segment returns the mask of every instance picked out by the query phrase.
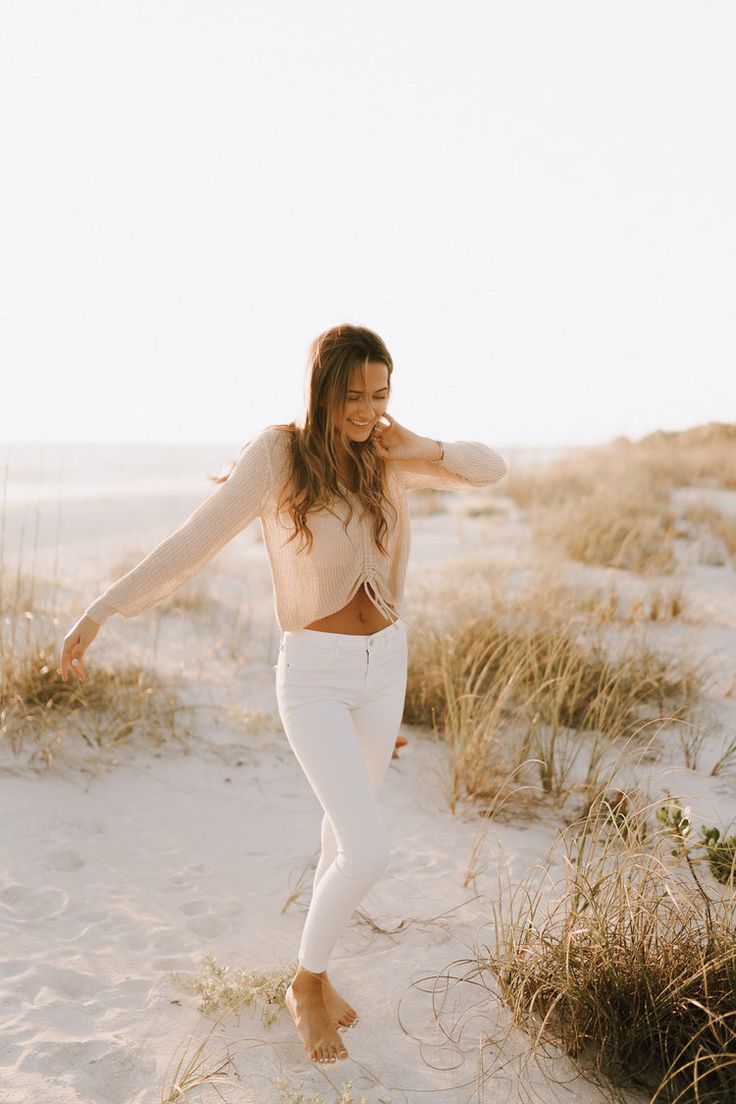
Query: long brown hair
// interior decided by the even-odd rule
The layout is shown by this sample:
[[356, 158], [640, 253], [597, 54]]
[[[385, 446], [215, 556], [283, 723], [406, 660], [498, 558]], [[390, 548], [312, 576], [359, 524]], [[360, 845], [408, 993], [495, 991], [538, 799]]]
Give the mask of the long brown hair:
[[[348, 505], [348, 516], [344, 523], [346, 530], [353, 511], [353, 505], [343, 490], [339, 477], [338, 445], [348, 452], [355, 488], [352, 493], [372, 516], [374, 541], [381, 552], [386, 553], [383, 540], [388, 530], [385, 509], [389, 509], [396, 521], [396, 510], [385, 494], [385, 461], [375, 453], [369, 441], [361, 442], [352, 441], [345, 435], [342, 411], [347, 400], [351, 374], [356, 367], [361, 367], [365, 383], [367, 362], [382, 362], [387, 366], [389, 390], [394, 363], [383, 340], [368, 328], [341, 323], [319, 335], [310, 345], [307, 364], [308, 386], [308, 403], [303, 427], [293, 422], [277, 425], [289, 433], [289, 469], [288, 478], [278, 504], [278, 509], [287, 508], [295, 527], [289, 541], [301, 534], [304, 542], [299, 550], [312, 547], [313, 537], [307, 523], [307, 513], [325, 507], [330, 509], [335, 498], [341, 499]], [[229, 473], [209, 479], [220, 484], [228, 478]]]

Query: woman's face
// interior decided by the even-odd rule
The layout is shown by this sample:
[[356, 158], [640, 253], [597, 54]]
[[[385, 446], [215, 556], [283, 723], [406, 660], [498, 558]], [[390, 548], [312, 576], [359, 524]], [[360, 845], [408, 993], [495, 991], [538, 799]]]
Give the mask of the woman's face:
[[[343, 414], [344, 432], [350, 441], [367, 441], [374, 426], [387, 407], [390, 393], [387, 366], [382, 362], [368, 362], [365, 366], [361, 365], [353, 369], [349, 382], [349, 388]], [[362, 375], [365, 367], [365, 381]]]

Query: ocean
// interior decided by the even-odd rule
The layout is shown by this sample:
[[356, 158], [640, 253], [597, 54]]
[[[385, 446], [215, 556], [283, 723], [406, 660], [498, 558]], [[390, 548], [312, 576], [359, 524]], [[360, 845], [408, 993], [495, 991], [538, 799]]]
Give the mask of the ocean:
[[[85, 442], [0, 442], [0, 503], [15, 504], [64, 499], [162, 496], [168, 494], [209, 493], [214, 487], [206, 475], [219, 475], [230, 458], [237, 457], [244, 442], [225, 444], [110, 443], [104, 444]], [[493, 445], [511, 466], [518, 464], [546, 465], [561, 456], [578, 450], [574, 448], [537, 448]]]

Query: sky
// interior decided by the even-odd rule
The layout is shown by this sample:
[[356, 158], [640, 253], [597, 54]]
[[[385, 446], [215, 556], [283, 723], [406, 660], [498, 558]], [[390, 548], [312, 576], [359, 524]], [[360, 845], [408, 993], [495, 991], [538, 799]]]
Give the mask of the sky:
[[371, 0], [239, 0], [66, 0], [61, 4], [0, 0], [0, 373], [0, 441], [243, 443], [268, 424], [304, 417], [308, 345], [320, 332], [345, 321], [379, 332], [394, 360], [391, 414], [421, 436], [483, 441], [495, 447], [585, 445], [708, 421], [736, 421], [734, 304], [736, 300], [736, 3], [713, 0], [502, 0]]

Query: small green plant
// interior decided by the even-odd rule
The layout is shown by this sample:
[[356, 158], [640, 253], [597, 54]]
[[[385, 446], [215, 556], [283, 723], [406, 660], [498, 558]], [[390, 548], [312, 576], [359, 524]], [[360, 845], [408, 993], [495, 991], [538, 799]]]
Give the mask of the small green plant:
[[677, 844], [670, 853], [674, 856], [686, 853], [687, 846], [691, 829], [690, 812], [689, 807], [683, 808], [678, 798], [673, 798], [670, 794], [666, 789], [667, 799], [656, 810], [656, 818], [674, 838]]
[[702, 827], [701, 832], [708, 862], [714, 877], [720, 882], [725, 884], [732, 883], [736, 861], [736, 834], [721, 839], [719, 829], [714, 826], [709, 828]]
[[187, 990], [200, 996], [199, 1012], [208, 1013], [221, 1008], [235, 1011], [242, 1005], [258, 1005], [264, 1027], [270, 1027], [278, 1018], [277, 1010], [285, 1009], [285, 991], [296, 970], [296, 965], [281, 968], [270, 973], [251, 971], [238, 967], [231, 971], [229, 966], [218, 964], [212, 953], [206, 953], [202, 961], [202, 973], [200, 977], [187, 977], [178, 973], [172, 973], [172, 979]]
[[[672, 797], [666, 789], [667, 799], [656, 810], [656, 818], [675, 839], [678, 845], [670, 851], [673, 856], [683, 855], [691, 867], [694, 862], [707, 861], [713, 876], [723, 884], [732, 884], [736, 867], [736, 833], [722, 838], [718, 827], [714, 826], [708, 828], [701, 826], [701, 841], [695, 842], [691, 836], [692, 826], [689, 807], [683, 809], [679, 799]], [[693, 859], [690, 852], [703, 847], [705, 854]]]

